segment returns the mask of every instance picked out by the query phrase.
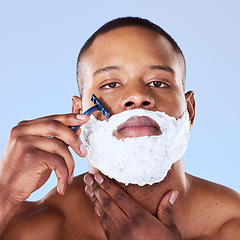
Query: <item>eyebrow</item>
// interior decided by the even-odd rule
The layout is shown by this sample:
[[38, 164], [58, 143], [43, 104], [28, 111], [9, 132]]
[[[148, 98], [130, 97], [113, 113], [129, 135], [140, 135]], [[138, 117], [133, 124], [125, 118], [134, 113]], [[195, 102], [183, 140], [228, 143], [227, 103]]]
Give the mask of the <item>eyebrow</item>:
[[[115, 66], [109, 66], [102, 68], [99, 69], [94, 72], [93, 75], [94, 76], [101, 73], [106, 72], [108, 72], [112, 70], [119, 70], [123, 68], [121, 66], [117, 66], [113, 65]], [[154, 70], [154, 69], [158, 70], [162, 70], [172, 73], [174, 75], [175, 75], [175, 71], [171, 68], [167, 66], [161, 65], [152, 65], [147, 68], [151, 69]]]
[[158, 70], [162, 70], [172, 73], [175, 77], [175, 71], [171, 68], [167, 66], [161, 65], [153, 65], [148, 67], [150, 68], [148, 69], [154, 69], [152, 70], [156, 69]]
[[101, 68], [97, 70], [93, 73], [93, 77], [94, 76], [100, 73], [107, 72], [113, 70], [119, 70], [122, 68], [119, 66], [106, 66], [108, 67]]

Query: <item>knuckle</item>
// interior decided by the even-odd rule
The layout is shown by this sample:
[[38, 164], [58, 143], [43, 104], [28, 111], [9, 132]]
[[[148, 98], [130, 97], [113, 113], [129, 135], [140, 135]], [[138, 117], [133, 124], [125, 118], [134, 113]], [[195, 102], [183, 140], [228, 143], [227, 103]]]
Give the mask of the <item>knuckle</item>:
[[72, 146], [70, 147], [74, 147], [79, 148], [81, 143], [81, 141], [79, 137], [76, 133], [71, 130], [69, 131], [68, 140], [68, 144]]
[[100, 189], [99, 188], [95, 183], [93, 186], [92, 184], [92, 189], [94, 193], [98, 193], [96, 192]]
[[18, 126], [16, 126], [11, 129], [10, 136], [15, 137], [19, 135], [21, 128], [21, 127], [17, 125]]
[[75, 163], [70, 151], [69, 150], [67, 144], [61, 140], [54, 138], [50, 140], [54, 141], [54, 143], [56, 150], [54, 152], [55, 154], [59, 154], [60, 153], [64, 158], [64, 159], [68, 164], [68, 165], [71, 169], [75, 167]]
[[145, 221], [142, 213], [136, 213], [133, 217], [132, 221], [133, 221], [134, 226], [139, 227], [141, 227], [145, 225]]
[[117, 193], [115, 196], [115, 198], [117, 202], [121, 202], [124, 201], [125, 197], [122, 193]]
[[18, 136], [15, 141], [15, 147], [21, 149], [25, 149], [29, 142], [28, 139], [29, 138], [25, 135], [20, 135], [22, 136]]
[[65, 124], [71, 123], [73, 120], [74, 119], [73, 114], [69, 113], [70, 114], [59, 114], [48, 116], [47, 120], [52, 121], [50, 120], [54, 120], [62, 123]]
[[72, 174], [74, 170], [75, 166], [75, 165], [74, 161], [68, 161], [67, 164], [67, 166], [69, 174]]
[[64, 180], [66, 180], [67, 179], [69, 174], [68, 175], [68, 170], [66, 166], [66, 164], [64, 160], [61, 156], [56, 156], [56, 158], [55, 156], [53, 160], [52, 158], [50, 165], [52, 170], [55, 170], [57, 175], [61, 175]]
[[54, 144], [58, 150], [63, 150], [67, 149], [67, 147], [66, 143], [63, 142], [63, 141], [56, 138], [52, 138], [52, 140], [54, 143]]
[[35, 158], [37, 151], [37, 149], [32, 147], [27, 148], [29, 149], [25, 149], [27, 150], [23, 152], [24, 158], [24, 162], [27, 163], [28, 167], [29, 165], [29, 163], [33, 162], [32, 160], [37, 158]]
[[73, 114], [67, 114], [65, 115], [66, 117], [67, 122], [68, 120], [72, 120], [73, 118]]
[[16, 125], [19, 126], [24, 125], [28, 123], [30, 121], [24, 120], [22, 121], [21, 121]]
[[108, 210], [110, 210], [112, 205], [112, 204], [111, 200], [110, 200], [106, 198], [105, 197], [102, 201], [102, 205], [103, 209]]
[[163, 212], [165, 215], [172, 215], [173, 213], [173, 212], [172, 208], [165, 208]]
[[72, 139], [73, 143], [74, 143], [78, 145], [82, 144], [81, 143], [81, 141], [79, 137], [76, 133], [74, 133], [73, 137], [73, 141]]
[[104, 190], [109, 191], [111, 188], [111, 183], [109, 181], [105, 180], [102, 185], [104, 189]]
[[109, 221], [109, 217], [107, 213], [105, 211], [102, 216], [103, 221], [106, 223]]
[[66, 170], [66, 163], [63, 157], [59, 156], [60, 155], [55, 155], [53, 162], [54, 161], [57, 169], [58, 167], [59, 169], [60, 170], [65, 172]]
[[49, 129], [55, 132], [58, 128], [59, 130], [60, 122], [59, 121], [52, 119], [53, 120], [49, 120], [48, 125]]
[[49, 121], [54, 120], [55, 116], [56, 115], [48, 115], [50, 116], [46, 116], [45, 115], [44, 120]]

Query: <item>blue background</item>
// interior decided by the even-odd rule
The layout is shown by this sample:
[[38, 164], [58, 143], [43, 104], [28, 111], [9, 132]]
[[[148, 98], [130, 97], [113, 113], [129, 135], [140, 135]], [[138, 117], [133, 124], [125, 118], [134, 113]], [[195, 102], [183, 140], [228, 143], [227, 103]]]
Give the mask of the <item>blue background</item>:
[[[44, 1], [10, 0], [6, 1], [0, 0], [0, 134], [0, 154], [2, 155], [9, 133], [12, 127], [22, 120], [60, 113], [66, 113], [71, 111], [71, 97], [78, 94], [76, 79], [76, 61], [79, 50], [90, 35], [104, 23], [114, 18], [122, 16], [138, 16], [149, 19], [163, 27], [178, 43], [184, 52], [187, 63], [187, 83], [186, 90], [195, 90], [196, 106], [196, 119], [191, 135], [190, 143], [184, 159], [186, 171], [199, 177], [225, 185], [240, 192], [239, 176], [240, 162], [239, 156], [240, 142], [239, 110], [240, 94], [239, 64], [240, 48], [240, 13], [240, 1], [203, 0], [199, 1], [185, 0], [171, 0], [167, 1], [157, 0], [139, 1], [141, 0], [101, 1], [54, 0]], [[56, 185], [56, 178], [53, 173], [50, 180], [39, 190], [31, 195], [30, 200], [36, 200], [41, 198], [52, 188]], [[82, 159], [74, 154], [76, 162], [75, 176], [88, 170], [87, 159]]]

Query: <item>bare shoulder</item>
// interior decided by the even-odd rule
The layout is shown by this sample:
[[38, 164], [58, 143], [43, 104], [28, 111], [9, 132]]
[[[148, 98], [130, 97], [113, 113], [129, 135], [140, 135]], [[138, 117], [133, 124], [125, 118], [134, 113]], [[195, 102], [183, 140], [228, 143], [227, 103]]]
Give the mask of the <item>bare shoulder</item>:
[[59, 227], [63, 224], [63, 216], [61, 212], [57, 208], [53, 208], [46, 206], [42, 206], [38, 204], [33, 203], [29, 203], [25, 202], [23, 207], [20, 211], [11, 221], [6, 228], [1, 236], [1, 240], [10, 240], [17, 239], [21, 240], [26, 239], [24, 240], [33, 239], [44, 239], [44, 237], [48, 236], [47, 240], [48, 239], [57, 239]]
[[85, 193], [85, 184], [83, 180], [85, 173], [74, 178], [73, 184], [69, 185], [64, 196], [60, 196], [55, 189], [43, 200], [47, 206], [51, 205], [53, 207], [57, 206], [60, 211], [64, 216], [64, 224], [61, 228], [61, 238], [57, 238], [60, 239], [99, 239], [103, 232], [95, 212], [93, 204], [89, 199]]
[[226, 217], [224, 218], [240, 217], [240, 194], [233, 190], [225, 186], [215, 183], [199, 178], [192, 176], [191, 177], [191, 183], [193, 192], [196, 199], [200, 199], [207, 204], [211, 205], [209, 206], [215, 205], [217, 210], [220, 208], [222, 208], [220, 215], [220, 216], [224, 215]]
[[[2, 239], [24, 239], [26, 240], [31, 239], [47, 239], [52, 240], [59, 239], [81, 239], [96, 232], [96, 225], [95, 226], [95, 230], [93, 225], [88, 223], [94, 222], [96, 218], [92, 204], [84, 192], [85, 185], [83, 181], [83, 174], [74, 179], [73, 183], [67, 187], [65, 195], [61, 196], [57, 192], [55, 188], [45, 197], [41, 201], [33, 203], [25, 202], [17, 215], [13, 218], [8, 227], [4, 231]], [[96, 224], [98, 224], [97, 220]]]
[[223, 240], [232, 239], [240, 239], [240, 194], [233, 190], [227, 187], [202, 179], [189, 175], [188, 175], [191, 185], [190, 201], [192, 206], [192, 212], [191, 213], [195, 212], [193, 215], [197, 217], [199, 226], [202, 226], [202, 229], [207, 237], [206, 239], [225, 239]]

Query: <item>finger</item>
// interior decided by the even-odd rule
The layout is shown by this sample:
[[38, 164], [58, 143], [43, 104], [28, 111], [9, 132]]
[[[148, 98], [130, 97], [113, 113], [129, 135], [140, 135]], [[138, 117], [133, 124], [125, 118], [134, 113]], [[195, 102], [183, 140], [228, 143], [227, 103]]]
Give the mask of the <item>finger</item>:
[[33, 190], [35, 191], [37, 190], [45, 184], [49, 178], [52, 172], [52, 171], [53, 170], [49, 169], [45, 171], [41, 176], [39, 180], [35, 189]]
[[105, 213], [111, 217], [117, 224], [120, 224], [126, 221], [127, 221], [128, 216], [126, 214], [114, 201], [101, 187], [96, 187], [96, 185], [95, 183], [92, 187], [98, 202]]
[[143, 218], [139, 219], [140, 215], [140, 214], [135, 213], [136, 215], [132, 219], [127, 216], [114, 202], [107, 193], [105, 193], [103, 189], [99, 186], [96, 192], [95, 191], [96, 199], [97, 199], [95, 203], [96, 208], [97, 212], [98, 215], [103, 228], [108, 239], [125, 239], [126, 236], [128, 240], [129, 239], [136, 239], [131, 237], [130, 236], [131, 232], [133, 232], [135, 227], [139, 226], [143, 227]]
[[98, 185], [96, 181], [94, 181], [93, 176], [92, 174], [86, 174], [84, 177], [85, 184], [90, 184], [86, 186], [85, 190], [87, 194], [91, 199], [95, 205], [96, 206], [100, 206], [102, 210], [118, 223], [121, 222], [126, 221], [126, 217], [127, 217], [124, 211], [120, 208], [117, 205], [109, 195]]
[[69, 114], [63, 114], [47, 116], [31, 120], [25, 120], [18, 123], [18, 126], [22, 125], [26, 125], [30, 124], [44, 121], [48, 121], [55, 120], [60, 122], [64, 124], [64, 125], [71, 126], [81, 125], [86, 123], [89, 119], [89, 115], [71, 113]]
[[50, 136], [57, 138], [61, 140], [71, 147], [76, 153], [82, 157], [86, 156], [87, 151], [83, 148], [82, 143], [78, 135], [67, 126], [60, 122], [55, 120], [50, 120], [48, 121], [35, 122], [31, 124], [21, 125], [20, 125], [16, 127], [12, 130], [12, 135], [16, 137], [23, 134], [28, 135], [35, 135], [46, 137], [52, 137]]
[[117, 229], [117, 228], [111, 217], [102, 209], [100, 205], [99, 205], [95, 207], [95, 211], [98, 217], [104, 231], [107, 239], [113, 239], [114, 235], [114, 232], [116, 235]]
[[100, 173], [96, 173], [94, 177], [95, 179], [98, 183], [101, 188], [109, 195], [122, 211], [124, 211], [128, 217], [133, 217], [137, 215], [139, 211], [140, 212], [144, 211], [142, 207], [128, 194], [119, 186], [114, 182], [110, 179]]
[[55, 154], [62, 157], [65, 161], [68, 171], [69, 176], [68, 179], [68, 183], [71, 183], [73, 179], [73, 173], [75, 165], [75, 162], [71, 153], [69, 150], [67, 145], [62, 141], [56, 138], [46, 138], [38, 136], [25, 136], [26, 140], [24, 141], [27, 141], [39, 149], [45, 151], [45, 152], [49, 152], [53, 154]]
[[[44, 174], [48, 169], [53, 170], [54, 170], [57, 177], [58, 178], [57, 189], [60, 194], [64, 194], [65, 193], [65, 189], [67, 184], [69, 175], [67, 167], [65, 161], [61, 156], [47, 152], [41, 150], [35, 147], [31, 147], [31, 149], [29, 148], [26, 155], [24, 163], [23, 163], [29, 171], [29, 174], [31, 174], [31, 182], [22, 182], [23, 186], [28, 185], [26, 186], [31, 185], [31, 183], [37, 182], [37, 184], [40, 180], [43, 173]], [[36, 164], [33, 164], [33, 158], [34, 159], [34, 163]]]
[[[85, 188], [85, 192], [94, 204], [95, 206], [95, 211], [101, 224], [107, 238], [107, 239], [111, 239], [111, 236], [113, 231], [116, 232], [116, 225], [113, 220], [111, 216], [104, 211], [102, 207], [95, 194], [96, 192], [95, 190], [95, 193], [89, 185], [88, 184]], [[86, 178], [86, 174], [85, 177], [83, 178]], [[92, 174], [87, 174], [90, 175]], [[88, 175], [87, 178], [89, 177]]]
[[157, 218], [165, 225], [170, 228], [172, 227], [176, 227], [173, 216], [173, 206], [176, 201], [178, 195], [178, 191], [170, 191], [166, 193], [162, 199], [158, 207], [157, 214]]
[[[50, 161], [46, 162], [46, 163], [49, 168], [50, 169], [55, 171], [56, 176], [58, 180], [57, 186], [57, 190], [59, 194], [63, 195], [65, 192], [68, 180], [68, 176], [69, 176], [65, 162], [63, 158], [59, 156], [54, 155], [51, 159]], [[49, 154], [51, 154], [50, 152]]]

